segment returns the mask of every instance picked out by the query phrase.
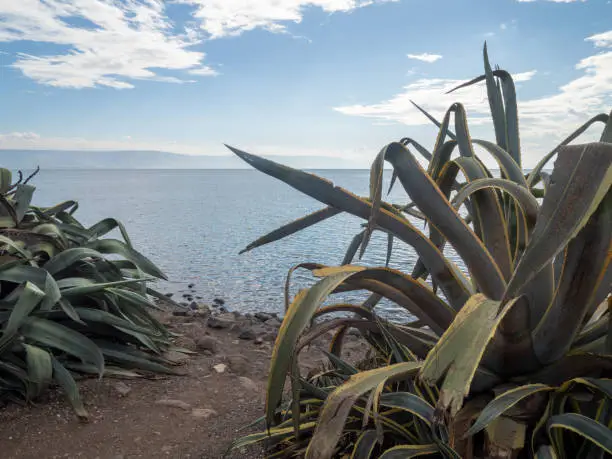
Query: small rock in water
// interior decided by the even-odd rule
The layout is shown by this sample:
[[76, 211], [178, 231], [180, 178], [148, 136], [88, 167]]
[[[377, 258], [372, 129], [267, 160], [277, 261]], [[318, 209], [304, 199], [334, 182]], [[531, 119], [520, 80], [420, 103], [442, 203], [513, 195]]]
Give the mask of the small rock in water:
[[113, 385], [114, 388], [122, 398], [126, 396], [131, 392], [131, 388], [124, 383], [120, 381]]
[[255, 333], [252, 328], [247, 328], [242, 331], [238, 336], [239, 339], [248, 340], [253, 340], [257, 337]]
[[168, 292], [170, 293], [165, 293], [165, 296], [169, 298], [170, 298], [175, 294]]
[[194, 288], [195, 284], [194, 283], [190, 283], [189, 285], [188, 283], [188, 288], [190, 289]]
[[194, 301], [189, 304], [189, 308], [193, 311], [194, 311], [198, 309], [198, 304]]
[[182, 295], [183, 298], [187, 298], [191, 296], [189, 293], [185, 293]]
[[213, 366], [214, 370], [218, 373], [224, 373], [227, 367], [227, 365], [221, 363]]
[[200, 408], [196, 408], [192, 410], [192, 416], [198, 418], [203, 419], [207, 419], [214, 416], [217, 416], [218, 414], [215, 410], [211, 409], [204, 408], [204, 409]]
[[225, 301], [223, 299], [219, 298], [214, 298], [213, 303], [218, 304], [216, 305], [221, 305], [221, 306], [225, 304]]
[[195, 298], [199, 300], [203, 299], [203, 297], [198, 295], [196, 295]]
[[191, 405], [181, 400], [169, 399], [160, 399], [155, 402], [156, 404], [166, 406], [183, 409], [184, 410], [191, 410]]

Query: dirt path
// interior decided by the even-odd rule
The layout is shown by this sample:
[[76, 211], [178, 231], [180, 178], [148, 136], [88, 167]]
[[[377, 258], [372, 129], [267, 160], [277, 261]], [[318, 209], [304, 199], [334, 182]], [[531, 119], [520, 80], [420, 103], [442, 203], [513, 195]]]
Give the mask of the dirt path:
[[[224, 328], [211, 328], [207, 318], [175, 317], [169, 314], [165, 319], [175, 330], [186, 334], [176, 345], [198, 349], [199, 353], [184, 363], [185, 376], [130, 380], [105, 379], [101, 381], [91, 379], [80, 382], [82, 396], [91, 418], [89, 423], [79, 423], [61, 392], [52, 391], [35, 406], [9, 405], [0, 409], [0, 458], [5, 459], [30, 459], [77, 458], [93, 459], [176, 458], [221, 459], [229, 444], [247, 431], [237, 431], [262, 415], [271, 348], [278, 324], [263, 323], [244, 318]], [[323, 356], [314, 346], [300, 359], [304, 374], [319, 364]], [[259, 450], [234, 451], [228, 458], [263, 458]], [[223, 321], [225, 314], [214, 319], [217, 325]], [[352, 342], [346, 346], [360, 347], [358, 342]], [[245, 337], [245, 329], [251, 330], [250, 337]]]

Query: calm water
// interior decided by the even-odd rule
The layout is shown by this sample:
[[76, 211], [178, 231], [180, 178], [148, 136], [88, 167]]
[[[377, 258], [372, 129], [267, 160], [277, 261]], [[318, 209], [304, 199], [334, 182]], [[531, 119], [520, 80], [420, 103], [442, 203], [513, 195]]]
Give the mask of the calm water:
[[[113, 216], [124, 223], [136, 247], [156, 263], [169, 276], [170, 282], [159, 286], [162, 291], [181, 293], [189, 283], [194, 283], [198, 294], [209, 302], [215, 297], [225, 298], [228, 308], [244, 311], [261, 310], [279, 312], [283, 311], [283, 292], [285, 276], [291, 266], [305, 261], [339, 265], [354, 234], [360, 231], [361, 219], [341, 214], [283, 240], [239, 256], [238, 252], [257, 237], [323, 206], [286, 185], [256, 171], [248, 170], [62, 171], [45, 170], [33, 180], [37, 188], [34, 200], [36, 205], [46, 206], [70, 199], [78, 200], [80, 206], [75, 216], [88, 226], [107, 216]], [[315, 172], [358, 194], [367, 196], [369, 175], [367, 170], [329, 170]], [[383, 265], [386, 253], [386, 236], [375, 233], [362, 262], [366, 264]], [[391, 263], [396, 268], [410, 271], [416, 260], [411, 249], [396, 241]], [[293, 292], [312, 283], [312, 277], [305, 271], [295, 275]], [[404, 204], [408, 200], [399, 184], [388, 200]], [[385, 312], [395, 316], [401, 313], [391, 305], [384, 304]], [[353, 300], [365, 298], [363, 293], [354, 293], [348, 296]]]

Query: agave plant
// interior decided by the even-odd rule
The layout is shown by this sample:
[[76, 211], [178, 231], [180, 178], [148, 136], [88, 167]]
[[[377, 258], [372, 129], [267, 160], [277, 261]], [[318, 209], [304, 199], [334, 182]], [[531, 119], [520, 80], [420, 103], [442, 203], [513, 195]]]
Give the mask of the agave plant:
[[[554, 149], [529, 173], [522, 172], [516, 94], [510, 73], [492, 69], [484, 45], [484, 73], [459, 88], [485, 81], [497, 142], [470, 138], [465, 109], [459, 102], [451, 106], [441, 122], [419, 107], [440, 129], [432, 153], [410, 138], [389, 144], [378, 154], [371, 168], [369, 197], [359, 197], [317, 176], [232, 148], [233, 152], [254, 167], [328, 206], [282, 227], [249, 245], [246, 251], [287, 236], [342, 212], [366, 219], [365, 229], [355, 238], [342, 265], [335, 268], [308, 262], [295, 267], [310, 270], [319, 280], [287, 302], [287, 311], [272, 354], [265, 415], [266, 431], [236, 440], [234, 448], [265, 441], [269, 457], [344, 458], [404, 458], [428, 455], [453, 458], [486, 457], [535, 457], [590, 458], [612, 453], [612, 328], [610, 291], [612, 280], [612, 115], [600, 114], [588, 121]], [[359, 247], [364, 251], [373, 231], [380, 231], [412, 247], [420, 258], [404, 272], [386, 267], [369, 267], [350, 264]], [[301, 376], [297, 360], [304, 346], [333, 329], [329, 352], [331, 367], [308, 379]], [[342, 359], [342, 341], [348, 329], [357, 328], [376, 354], [374, 367], [360, 371]], [[399, 181], [411, 201], [406, 205], [382, 202], [384, 162], [393, 166], [392, 182]], [[415, 320], [406, 324], [380, 319], [375, 308], [382, 297], [411, 312]], [[363, 304], [322, 304], [339, 292], [365, 290], [371, 294]], [[568, 145], [596, 122], [605, 125], [598, 143]], [[476, 147], [489, 153], [500, 169], [497, 178], [477, 155]], [[469, 274], [465, 274], [442, 251], [447, 243], [457, 252]], [[291, 396], [285, 401], [283, 395], [287, 374], [291, 383]], [[428, 235], [416, 228], [415, 219], [425, 220]], [[427, 167], [421, 166], [414, 152], [427, 159]], [[544, 170], [556, 156], [552, 175]], [[455, 121], [454, 133], [449, 126], [452, 114]]]
[[[161, 295], [146, 285], [146, 281], [165, 278], [164, 274], [149, 260], [134, 249], [123, 225], [110, 217], [86, 228], [73, 216], [79, 205], [71, 200], [46, 209], [30, 205], [35, 189], [19, 172], [19, 180], [13, 184], [11, 171], [0, 168], [0, 398], [34, 399], [51, 384], [58, 384], [64, 389], [79, 417], [86, 418], [87, 414], [80, 399], [73, 374], [84, 374], [135, 377], [147, 372], [173, 373], [162, 353], [170, 348], [170, 334], [150, 312], [158, 307], [151, 299]], [[124, 240], [100, 238], [116, 229]]]

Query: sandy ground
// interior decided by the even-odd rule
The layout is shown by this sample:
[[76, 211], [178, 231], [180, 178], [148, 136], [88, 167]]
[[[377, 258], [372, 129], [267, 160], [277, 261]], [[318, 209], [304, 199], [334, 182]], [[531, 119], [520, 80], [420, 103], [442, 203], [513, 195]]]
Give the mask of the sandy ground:
[[[80, 382], [81, 393], [91, 418], [87, 424], [79, 422], [61, 393], [53, 390], [35, 405], [21, 406], [12, 404], [0, 409], [0, 459], [86, 458], [93, 459], [169, 458], [194, 458], [211, 459], [222, 458], [231, 441], [249, 431], [237, 431], [262, 415], [265, 398], [265, 388], [272, 345], [271, 341], [237, 339], [242, 330], [236, 328], [218, 329], [209, 328], [204, 321], [173, 317], [168, 317], [174, 327], [187, 333], [185, 346], [197, 343], [198, 354], [188, 359], [181, 368], [186, 375], [133, 380], [103, 379], [90, 379]], [[263, 456], [260, 449], [233, 451], [228, 458], [259, 458]], [[306, 367], [315, 368], [323, 357], [314, 347], [303, 359]], [[223, 372], [217, 372], [219, 363], [224, 365]], [[201, 351], [204, 346], [215, 349]]]

